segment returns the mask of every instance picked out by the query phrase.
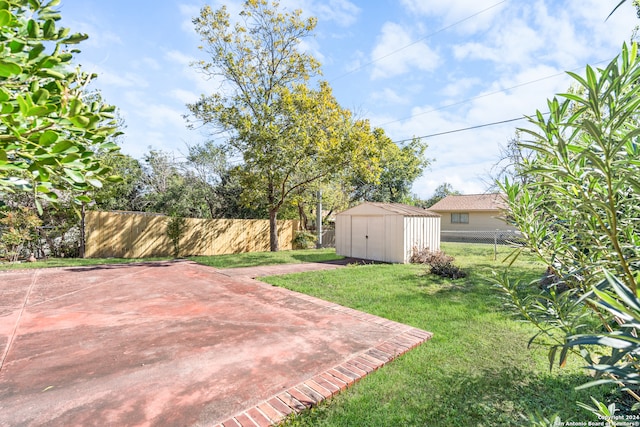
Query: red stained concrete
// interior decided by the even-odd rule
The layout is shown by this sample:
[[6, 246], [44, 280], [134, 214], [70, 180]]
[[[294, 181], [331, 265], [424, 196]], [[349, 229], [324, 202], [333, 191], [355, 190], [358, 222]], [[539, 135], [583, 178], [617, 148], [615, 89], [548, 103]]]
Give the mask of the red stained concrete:
[[430, 338], [430, 333], [250, 279], [261, 275], [339, 267], [331, 264], [308, 264], [247, 269], [219, 270], [184, 261], [110, 266], [0, 272], [0, 426], [166, 426], [269, 425], [282, 419], [286, 414], [314, 404], [348, 386], [368, 372]]

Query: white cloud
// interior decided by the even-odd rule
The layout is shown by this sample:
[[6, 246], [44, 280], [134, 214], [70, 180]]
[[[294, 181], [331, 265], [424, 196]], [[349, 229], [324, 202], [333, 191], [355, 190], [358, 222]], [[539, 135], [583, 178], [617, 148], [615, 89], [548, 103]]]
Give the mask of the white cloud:
[[193, 103], [199, 99], [199, 95], [192, 91], [181, 89], [174, 89], [169, 92], [171, 96], [184, 104]]
[[371, 94], [371, 99], [374, 101], [381, 101], [387, 104], [405, 105], [411, 101], [406, 97], [399, 95], [395, 90], [388, 88], [386, 88], [381, 91], [376, 91]]
[[449, 79], [452, 83], [444, 87], [440, 92], [444, 96], [452, 98], [456, 98], [462, 96], [466, 93], [472, 88], [480, 84], [482, 80], [480, 78], [474, 77], [466, 78], [450, 77]]
[[180, 13], [183, 18], [182, 20], [181, 27], [182, 31], [188, 34], [196, 35], [195, 28], [193, 23], [193, 19], [199, 15], [201, 9], [200, 6], [189, 4], [179, 4], [179, 9]]
[[345, 27], [352, 25], [356, 21], [361, 10], [354, 4], [347, 0], [329, 0], [328, 3], [325, 1], [316, 1], [312, 7], [312, 13], [315, 12], [320, 19], [336, 22], [339, 25]]
[[545, 46], [544, 41], [536, 31], [528, 25], [526, 21], [522, 19], [511, 19], [489, 34], [486, 40], [475, 42], [470, 42], [453, 47], [455, 56], [458, 60], [473, 59], [489, 60], [503, 67], [510, 65], [517, 64], [520, 66], [527, 66], [536, 62], [537, 59], [534, 53], [541, 48]]
[[123, 46], [123, 42], [121, 38], [117, 33], [101, 28], [101, 24], [91, 24], [90, 21], [96, 21], [96, 18], [89, 18], [85, 21], [79, 22], [72, 22], [69, 26], [74, 33], [84, 33], [89, 35], [89, 39], [82, 43], [83, 49], [90, 48], [95, 49], [109, 47], [115, 45]]
[[127, 102], [133, 109], [129, 111], [129, 114], [143, 120], [146, 125], [156, 129], [172, 128], [185, 129], [185, 122], [183, 116], [187, 111], [184, 109], [177, 109], [167, 105], [161, 104], [156, 102], [152, 103], [148, 103], [148, 94], [136, 91], [125, 93], [125, 98]]
[[416, 69], [424, 71], [432, 71], [437, 67], [440, 62], [440, 56], [435, 52], [423, 41], [416, 42], [412, 43], [411, 35], [401, 25], [394, 23], [388, 22], [383, 25], [377, 44], [373, 49], [371, 56], [372, 60], [376, 62], [371, 75], [372, 79], [387, 78], [403, 74]]
[[195, 60], [194, 58], [181, 52], [177, 50], [170, 50], [164, 55], [165, 59], [177, 64], [182, 65], [188, 65]]
[[465, 33], [472, 33], [487, 29], [491, 27], [494, 19], [504, 7], [504, 2], [500, 2], [496, 1], [491, 3], [479, 2], [476, 0], [401, 0], [402, 5], [408, 9], [411, 13], [427, 16], [434, 16], [442, 19], [442, 25], [445, 26], [456, 24], [453, 30], [459, 31]]
[[88, 63], [83, 66], [84, 70], [91, 73], [96, 73], [99, 77], [95, 80], [101, 87], [110, 86], [120, 88], [125, 88], [134, 87], [141, 88], [149, 86], [149, 82], [143, 73], [140, 74], [122, 70], [114, 71], [107, 69], [95, 64]]

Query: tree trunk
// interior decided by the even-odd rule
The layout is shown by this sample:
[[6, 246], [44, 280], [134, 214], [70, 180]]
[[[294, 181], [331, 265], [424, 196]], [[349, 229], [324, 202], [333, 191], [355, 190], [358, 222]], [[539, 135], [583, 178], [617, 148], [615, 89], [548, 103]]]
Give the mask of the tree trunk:
[[270, 209], [269, 214], [270, 236], [270, 251], [275, 252], [279, 251], [278, 237], [277, 222], [277, 217], [278, 209]]
[[301, 226], [299, 227], [303, 230], [308, 230], [308, 219], [305, 211], [305, 207], [304, 203], [300, 202], [298, 202], [298, 210], [300, 221]]

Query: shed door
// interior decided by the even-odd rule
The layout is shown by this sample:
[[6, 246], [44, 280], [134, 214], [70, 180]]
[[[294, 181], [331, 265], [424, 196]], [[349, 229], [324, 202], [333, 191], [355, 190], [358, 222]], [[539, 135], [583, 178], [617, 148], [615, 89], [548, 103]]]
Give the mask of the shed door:
[[357, 258], [384, 261], [384, 217], [380, 216], [373, 216], [369, 217], [359, 216], [353, 216], [351, 229], [352, 233], [352, 245], [351, 256]]

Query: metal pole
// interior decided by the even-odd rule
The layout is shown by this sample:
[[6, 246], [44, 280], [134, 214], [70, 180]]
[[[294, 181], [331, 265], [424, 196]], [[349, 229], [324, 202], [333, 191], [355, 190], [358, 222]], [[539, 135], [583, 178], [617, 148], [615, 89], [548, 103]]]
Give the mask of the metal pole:
[[494, 261], [498, 260], [497, 259], [497, 238], [498, 230], [496, 229], [494, 233]]
[[317, 239], [316, 248], [318, 249], [322, 248], [322, 191], [318, 189], [317, 196], [317, 208], [316, 219]]

